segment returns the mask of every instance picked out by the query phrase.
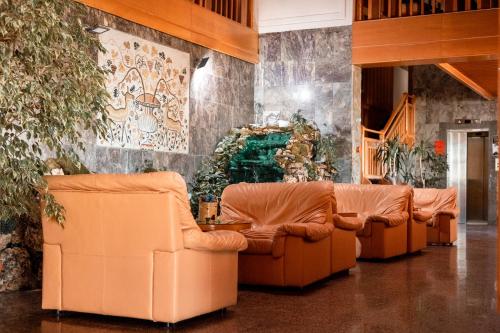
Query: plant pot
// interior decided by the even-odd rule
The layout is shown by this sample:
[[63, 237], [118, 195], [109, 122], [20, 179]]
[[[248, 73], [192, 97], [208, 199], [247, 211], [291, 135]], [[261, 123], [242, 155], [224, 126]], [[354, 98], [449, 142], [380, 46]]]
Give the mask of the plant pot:
[[201, 197], [199, 200], [199, 205], [198, 220], [204, 222], [207, 218], [214, 221], [217, 216], [218, 212], [218, 200], [216, 197], [216, 201], [212, 202], [205, 202], [201, 200]]

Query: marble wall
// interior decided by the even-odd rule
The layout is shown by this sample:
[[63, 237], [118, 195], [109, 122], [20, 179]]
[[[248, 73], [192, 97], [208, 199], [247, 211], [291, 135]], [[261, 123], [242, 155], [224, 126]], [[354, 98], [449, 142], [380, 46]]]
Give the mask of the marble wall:
[[412, 82], [413, 86], [413, 93], [417, 96], [416, 127], [416, 140], [424, 139], [435, 140], [439, 137], [440, 123], [453, 123], [456, 118], [470, 118], [479, 119], [482, 121], [496, 121], [496, 101], [488, 101], [444, 72], [434, 65], [413, 66]]
[[[496, 115], [497, 101], [489, 101], [483, 98], [470, 89], [454, 79], [434, 65], [414, 66], [412, 76], [413, 92], [416, 96], [416, 140], [441, 140], [447, 142], [447, 130], [473, 130], [484, 129], [489, 131], [488, 154], [489, 181], [488, 190], [488, 220], [490, 224], [496, 223], [496, 194], [497, 174], [495, 170], [491, 148], [493, 137], [497, 135], [497, 122]], [[454, 124], [456, 118], [466, 118], [481, 119], [481, 124]]]
[[[130, 173], [142, 168], [145, 160], [152, 161], [154, 168], [163, 168], [181, 173], [188, 183], [204, 157], [212, 153], [218, 141], [233, 127], [245, 125], [254, 121], [254, 65], [185, 41], [97, 10], [88, 8], [88, 25], [100, 24], [158, 43], [190, 53], [191, 63], [190, 110], [190, 133], [189, 154], [162, 153], [143, 150], [138, 150], [100, 147], [95, 144], [95, 138], [91, 135], [87, 136], [87, 150], [83, 155], [83, 161], [90, 170], [105, 173]], [[207, 56], [209, 60], [206, 66], [200, 69], [195, 69], [201, 58]]]
[[353, 80], [351, 60], [351, 26], [264, 34], [260, 35], [260, 62], [255, 69], [255, 105], [257, 122], [261, 122], [263, 112], [270, 111], [280, 111], [282, 119], [288, 119], [290, 115], [300, 110], [303, 116], [316, 122], [322, 134], [334, 134], [338, 139], [337, 154], [339, 158], [340, 173], [338, 180], [344, 182], [352, 182], [352, 109], [353, 101], [352, 90]]

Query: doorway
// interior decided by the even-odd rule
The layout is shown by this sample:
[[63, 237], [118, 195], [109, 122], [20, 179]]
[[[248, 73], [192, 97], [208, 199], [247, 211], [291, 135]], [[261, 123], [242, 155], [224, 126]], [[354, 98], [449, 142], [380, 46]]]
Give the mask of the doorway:
[[487, 131], [480, 132], [467, 132], [467, 209], [466, 213], [467, 223], [472, 224], [487, 224], [488, 216], [488, 164], [487, 157], [488, 138], [489, 136]]
[[448, 186], [456, 188], [458, 193], [457, 199], [460, 211], [459, 223], [476, 224], [488, 224], [488, 182], [489, 176], [488, 163], [489, 131], [486, 129], [472, 130], [448, 130], [447, 135], [447, 149], [449, 170], [447, 178]]

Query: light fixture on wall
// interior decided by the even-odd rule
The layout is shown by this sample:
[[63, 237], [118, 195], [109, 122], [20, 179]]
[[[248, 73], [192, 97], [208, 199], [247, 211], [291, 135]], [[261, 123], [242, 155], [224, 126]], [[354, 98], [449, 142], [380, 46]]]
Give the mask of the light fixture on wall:
[[106, 32], [110, 30], [110, 28], [105, 26], [99, 25], [95, 25], [97, 26], [90, 26], [85, 28], [86, 31], [93, 34], [101, 34]]
[[197, 66], [197, 69], [200, 69], [204, 67], [207, 63], [209, 59], [209, 57], [202, 57]]

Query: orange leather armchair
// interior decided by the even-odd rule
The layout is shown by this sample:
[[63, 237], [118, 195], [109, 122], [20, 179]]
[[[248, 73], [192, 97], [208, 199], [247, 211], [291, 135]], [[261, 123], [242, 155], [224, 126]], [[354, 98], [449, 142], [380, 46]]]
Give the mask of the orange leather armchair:
[[411, 199], [408, 204], [409, 210], [408, 208], [409, 219], [407, 225], [408, 253], [414, 253], [423, 249], [427, 247], [427, 230], [426, 223], [416, 218], [414, 214], [414, 192], [412, 191]]
[[66, 221], [63, 228], [42, 214], [44, 244], [42, 308], [131, 317], [171, 323], [236, 304], [237, 298], [237, 251], [245, 249], [248, 244], [242, 235], [234, 232], [222, 232], [202, 233], [191, 215], [185, 183], [180, 174], [170, 172], [130, 175], [99, 175], [53, 176], [47, 177], [48, 190], [66, 210]]
[[337, 201], [337, 209], [339, 214], [348, 213], [356, 213], [363, 226], [362, 230], [358, 231], [357, 235], [362, 245], [360, 258], [387, 258], [400, 255], [407, 252], [407, 245], [408, 231], [407, 226], [408, 222], [411, 218], [411, 203], [412, 189], [407, 186], [375, 185], [341, 184], [335, 184], [335, 190]]
[[427, 225], [427, 242], [430, 244], [447, 244], [452, 245], [457, 239], [457, 221], [459, 214], [456, 201], [457, 197], [457, 193], [455, 188], [441, 189], [428, 188], [424, 189], [414, 189], [414, 207], [416, 210], [414, 213], [415, 219], [421, 221]]
[[251, 284], [301, 287], [326, 277], [332, 273], [348, 269], [355, 266], [355, 230], [361, 225], [337, 218], [340, 226], [336, 227], [332, 222], [336, 209], [333, 182], [309, 182], [307, 183], [271, 183], [251, 184], [243, 183], [228, 186], [224, 191], [221, 198], [221, 219], [226, 222], [252, 222], [252, 228], [242, 231], [247, 238], [249, 246], [247, 250], [240, 253], [239, 260], [239, 282], [243, 284]]

